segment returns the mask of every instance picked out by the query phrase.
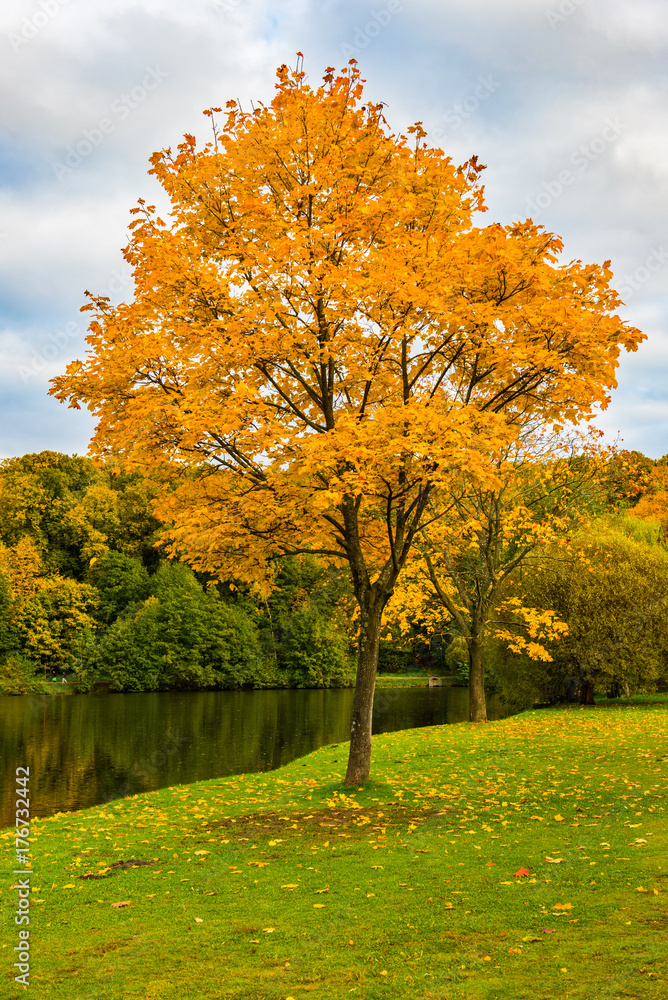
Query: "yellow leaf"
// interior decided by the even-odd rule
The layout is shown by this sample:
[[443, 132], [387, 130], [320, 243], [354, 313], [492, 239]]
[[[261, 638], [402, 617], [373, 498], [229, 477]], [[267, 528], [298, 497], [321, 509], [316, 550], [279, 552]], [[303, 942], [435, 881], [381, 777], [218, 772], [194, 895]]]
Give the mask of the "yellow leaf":
[[325, 904], [315, 903], [317, 904], [313, 904], [313, 908], [324, 908], [325, 906]]

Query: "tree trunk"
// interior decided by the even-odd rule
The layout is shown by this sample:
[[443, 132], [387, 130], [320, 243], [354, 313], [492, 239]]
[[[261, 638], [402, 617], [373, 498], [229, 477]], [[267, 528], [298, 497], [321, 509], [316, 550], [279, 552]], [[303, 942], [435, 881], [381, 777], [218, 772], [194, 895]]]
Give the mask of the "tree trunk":
[[595, 705], [594, 696], [594, 681], [590, 679], [582, 682], [581, 690], [580, 705], [593, 706]]
[[357, 785], [369, 778], [371, 758], [372, 717], [382, 615], [385, 602], [369, 591], [364, 596], [360, 606], [361, 614], [358, 663], [351, 723], [351, 738], [348, 765], [345, 781], [345, 785]]
[[469, 718], [471, 722], [486, 722], [487, 718], [484, 685], [484, 665], [482, 637], [474, 636], [468, 640], [469, 658]]

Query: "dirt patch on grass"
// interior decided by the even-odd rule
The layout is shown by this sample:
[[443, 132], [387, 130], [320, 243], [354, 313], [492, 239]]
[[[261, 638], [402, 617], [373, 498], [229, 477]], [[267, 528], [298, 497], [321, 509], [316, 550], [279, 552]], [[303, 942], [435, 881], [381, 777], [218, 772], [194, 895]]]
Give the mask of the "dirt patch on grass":
[[90, 872], [76, 877], [80, 879], [97, 879], [108, 878], [115, 874], [120, 870], [124, 870], [152, 865], [156, 863], [155, 861], [134, 859], [128, 860], [121, 860], [112, 864], [98, 872]]
[[297, 835], [301, 836], [308, 835], [317, 841], [337, 836], [358, 840], [367, 839], [370, 833], [380, 834], [384, 831], [412, 825], [414, 829], [433, 823], [441, 825], [451, 822], [443, 810], [432, 809], [423, 811], [398, 803], [391, 803], [378, 807], [365, 807], [358, 809], [338, 809], [328, 808], [315, 811], [291, 811], [289, 815], [276, 812], [260, 814], [256, 813], [209, 823], [203, 834], [220, 833], [231, 840], [257, 843], [263, 846], [278, 835], [285, 839]]

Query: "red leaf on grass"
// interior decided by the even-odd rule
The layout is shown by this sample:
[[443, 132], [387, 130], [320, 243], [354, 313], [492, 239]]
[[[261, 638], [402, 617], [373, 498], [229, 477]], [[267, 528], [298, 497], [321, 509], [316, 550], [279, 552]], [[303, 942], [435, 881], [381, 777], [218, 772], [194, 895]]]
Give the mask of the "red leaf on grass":
[[522, 867], [517, 871], [513, 874], [517, 877], [525, 877], [530, 875], [530, 873], [527, 869]]

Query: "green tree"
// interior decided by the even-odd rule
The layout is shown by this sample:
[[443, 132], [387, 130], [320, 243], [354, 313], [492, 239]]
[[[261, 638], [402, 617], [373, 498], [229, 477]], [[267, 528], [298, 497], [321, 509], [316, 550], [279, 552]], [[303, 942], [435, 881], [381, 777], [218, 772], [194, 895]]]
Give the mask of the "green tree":
[[101, 623], [107, 625], [112, 622], [129, 607], [142, 602], [149, 596], [151, 581], [148, 572], [139, 558], [135, 556], [129, 556], [119, 552], [108, 552], [95, 562], [88, 574], [89, 582], [97, 589], [99, 596], [99, 605], [98, 616]]
[[182, 564], [170, 563], [161, 566], [151, 581], [151, 595], [140, 606], [132, 606], [113, 623], [101, 640], [95, 659], [95, 667], [99, 674], [110, 678], [112, 690], [137, 691], [182, 688], [234, 687], [252, 683], [254, 675], [262, 669], [257, 629], [240, 608], [226, 605], [214, 590], [206, 594], [190, 569]]
[[288, 674], [291, 687], [335, 687], [352, 686], [354, 679], [354, 661], [350, 656], [348, 639], [333, 623], [312, 609], [296, 611], [290, 618], [283, 642], [282, 659]]
[[557, 642], [546, 642], [552, 662], [533, 664], [524, 657], [497, 648], [494, 652], [494, 670], [503, 687], [510, 693], [515, 689], [535, 701], [578, 700], [583, 704], [594, 705], [594, 694], [618, 690], [653, 690], [665, 669], [668, 652], [668, 554], [661, 545], [629, 536], [630, 518], [625, 528], [600, 525], [573, 537], [568, 550], [548, 548], [522, 575], [522, 580], [515, 585], [522, 598], [553, 609], [568, 626], [568, 633]]

